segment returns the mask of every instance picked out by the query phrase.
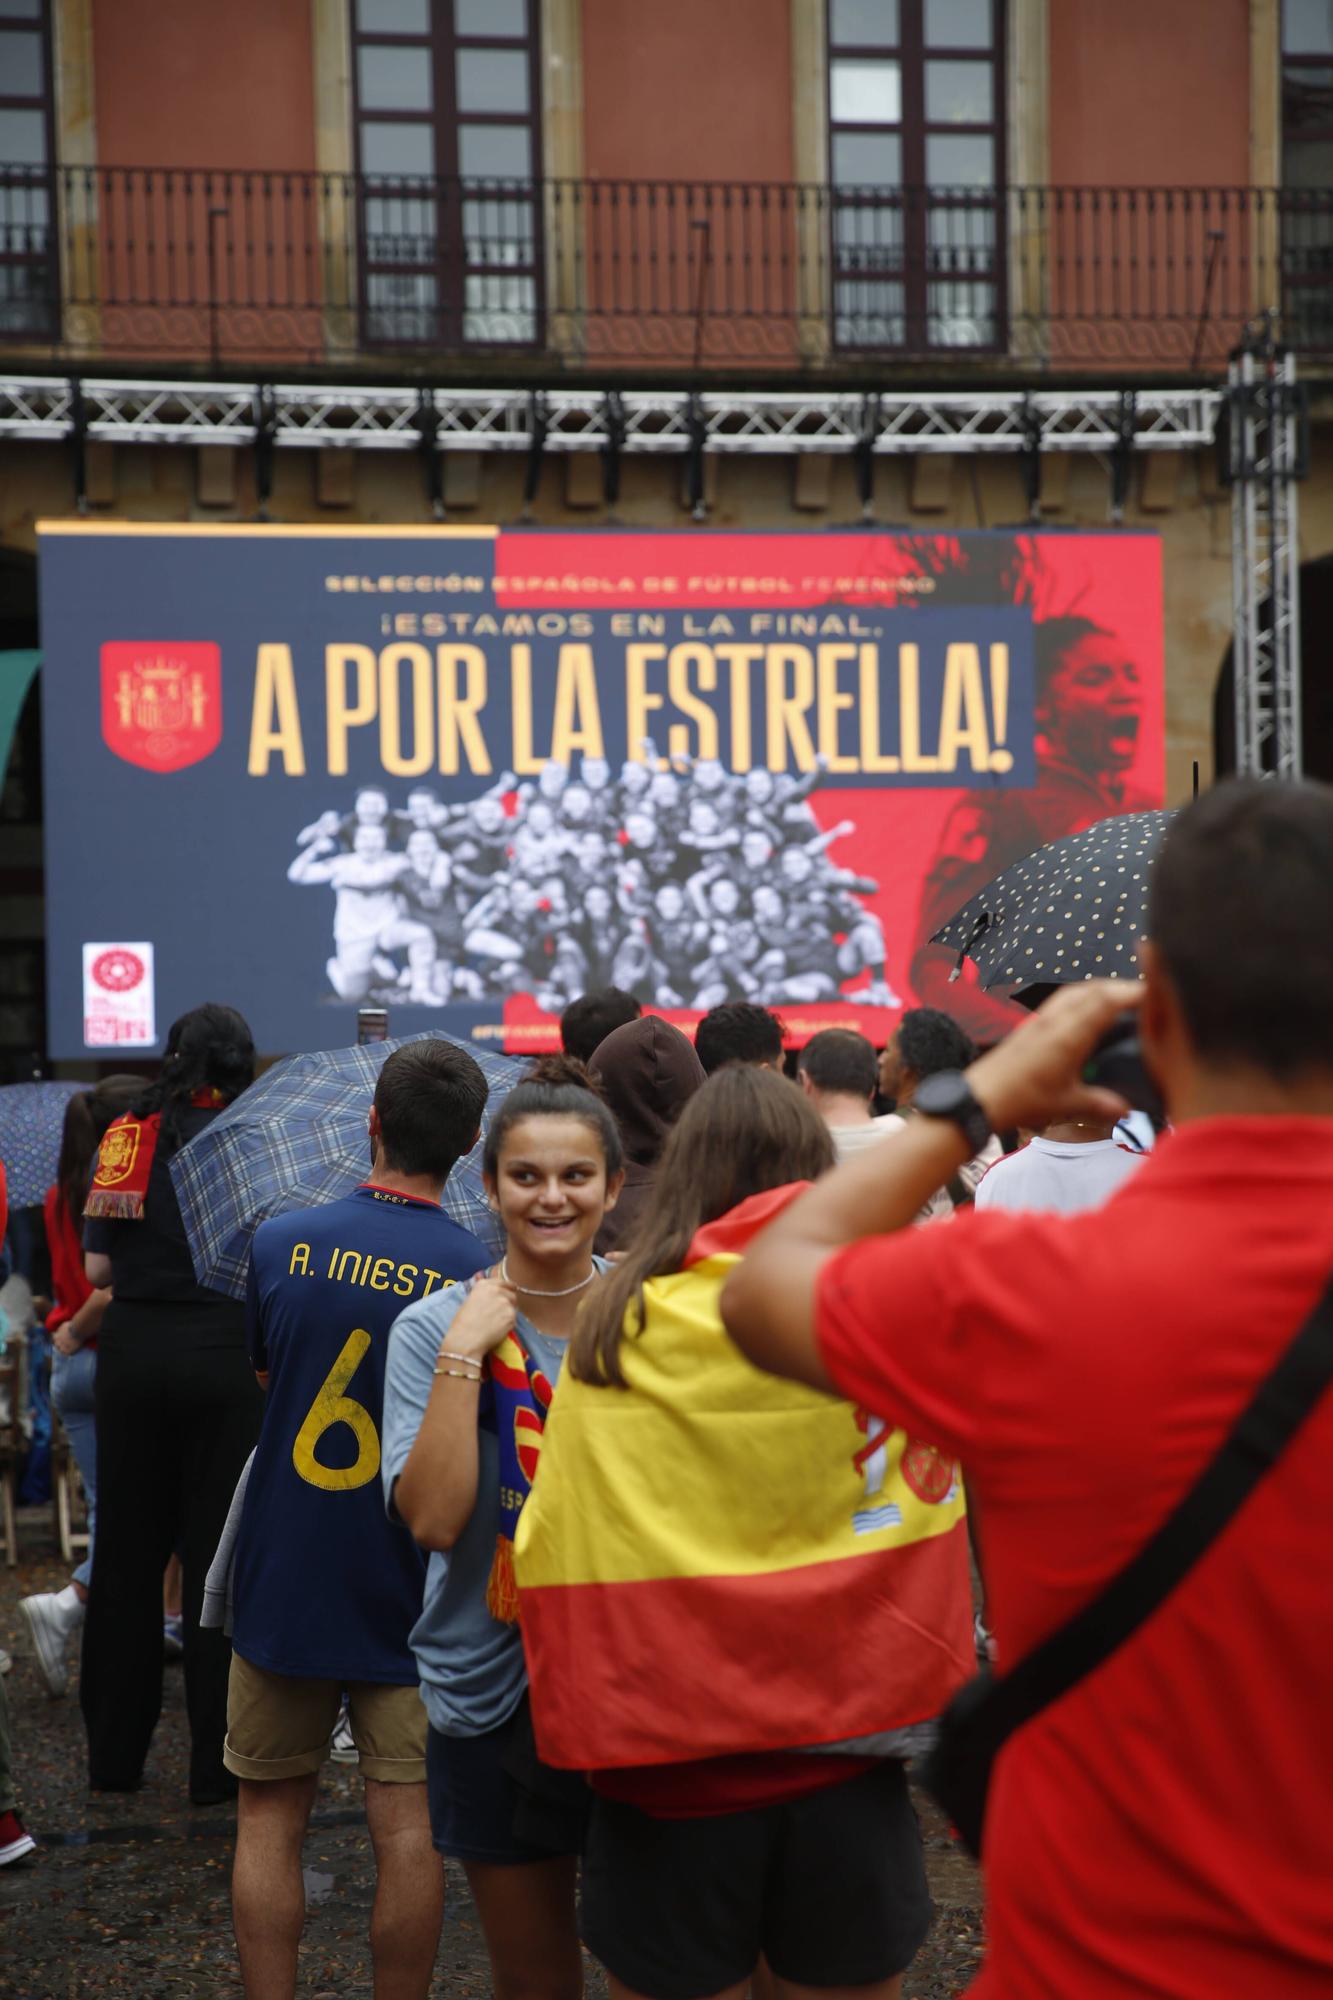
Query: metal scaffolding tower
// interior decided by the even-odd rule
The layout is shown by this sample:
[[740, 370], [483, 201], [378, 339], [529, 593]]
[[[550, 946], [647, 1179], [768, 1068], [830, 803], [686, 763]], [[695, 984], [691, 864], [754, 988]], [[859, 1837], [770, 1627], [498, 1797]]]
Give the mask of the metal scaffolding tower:
[[1232, 356], [1227, 380], [1223, 467], [1232, 488], [1233, 644], [1236, 773], [1298, 779], [1302, 769], [1300, 621], [1299, 617], [1298, 482], [1305, 474], [1308, 459], [1305, 410], [1292, 356], [1276, 346], [1268, 322]]

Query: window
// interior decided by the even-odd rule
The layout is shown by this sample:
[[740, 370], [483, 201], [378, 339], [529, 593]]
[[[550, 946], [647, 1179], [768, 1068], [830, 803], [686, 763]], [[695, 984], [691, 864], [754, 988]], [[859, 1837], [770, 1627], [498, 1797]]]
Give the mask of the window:
[[835, 343], [842, 348], [994, 349], [1001, 341], [1003, 70], [1003, 0], [828, 0], [830, 169]]
[[1293, 346], [1327, 348], [1333, 340], [1333, 152], [1333, 0], [1284, 0], [1282, 15], [1282, 256], [1285, 335]]
[[53, 170], [54, 155], [49, 26], [45, 0], [0, 0], [0, 337], [54, 339], [58, 301]]
[[354, 70], [361, 223], [362, 315], [368, 344], [527, 346], [538, 342], [540, 321], [539, 98], [535, 16], [538, 0], [354, 0]]

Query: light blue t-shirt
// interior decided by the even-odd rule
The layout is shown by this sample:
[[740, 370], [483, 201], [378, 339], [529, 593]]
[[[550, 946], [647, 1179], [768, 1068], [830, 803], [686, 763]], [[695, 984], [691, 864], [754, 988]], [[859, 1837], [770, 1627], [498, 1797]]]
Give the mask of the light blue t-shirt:
[[[519, 1706], [527, 1679], [519, 1627], [494, 1620], [486, 1605], [486, 1591], [500, 1528], [498, 1443], [494, 1430], [483, 1424], [478, 1430], [478, 1490], [474, 1511], [450, 1553], [430, 1553], [422, 1612], [409, 1637], [431, 1726], [445, 1735], [476, 1736], [502, 1725]], [[444, 1335], [468, 1294], [458, 1287], [415, 1302], [397, 1317], [390, 1336], [383, 1405], [382, 1478], [391, 1518], [397, 1519], [391, 1492], [415, 1442], [434, 1383], [433, 1373]], [[518, 1337], [554, 1387], [565, 1357], [566, 1341], [546, 1338], [520, 1311], [515, 1320]]]

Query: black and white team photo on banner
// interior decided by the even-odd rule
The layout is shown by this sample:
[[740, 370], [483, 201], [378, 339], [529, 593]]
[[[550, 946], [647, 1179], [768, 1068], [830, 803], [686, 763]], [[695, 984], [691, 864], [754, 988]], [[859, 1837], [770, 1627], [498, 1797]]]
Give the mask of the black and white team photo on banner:
[[536, 782], [520, 784], [510, 771], [472, 800], [444, 805], [430, 786], [412, 788], [399, 808], [380, 786], [358, 789], [348, 811], [331, 808], [299, 832], [289, 882], [334, 890], [332, 950], [325, 967], [330, 995], [344, 1002], [397, 1000], [429, 1008], [530, 992], [546, 1012], [558, 1012], [579, 994], [606, 983], [643, 992], [658, 1008], [704, 1010], [735, 998], [771, 1005], [825, 1001], [845, 992], [874, 1007], [900, 1004], [886, 977], [884, 927], [866, 901], [879, 884], [838, 864], [835, 849], [856, 827], [846, 819], [822, 831], [808, 802], [823, 776], [822, 765], [799, 778], [762, 769], [731, 775], [716, 760], [661, 759], [647, 740], [642, 761], [626, 761], [617, 777], [606, 760], [583, 757], [577, 768], [548, 761]]

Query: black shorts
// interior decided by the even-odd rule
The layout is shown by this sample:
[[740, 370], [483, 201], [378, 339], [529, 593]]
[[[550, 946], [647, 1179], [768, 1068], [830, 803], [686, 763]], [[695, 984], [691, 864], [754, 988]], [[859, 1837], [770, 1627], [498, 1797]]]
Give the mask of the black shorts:
[[475, 1737], [450, 1736], [430, 1727], [426, 1747], [426, 1771], [432, 1839], [438, 1852], [464, 1862], [519, 1866], [581, 1851], [592, 1798], [580, 1774], [554, 1770], [539, 1762], [533, 1741], [527, 1696], [515, 1715], [498, 1727]]
[[747, 1978], [762, 1953], [778, 1978], [813, 1987], [851, 1986], [886, 1980], [910, 1965], [928, 1930], [931, 1911], [920, 1832], [901, 1763], [886, 1762], [870, 1771], [784, 1804], [736, 1814], [684, 1819], [655, 1819], [626, 1804], [599, 1797], [594, 1804], [584, 1863], [581, 1926], [585, 1945], [616, 1979], [650, 2000], [701, 2000]]

